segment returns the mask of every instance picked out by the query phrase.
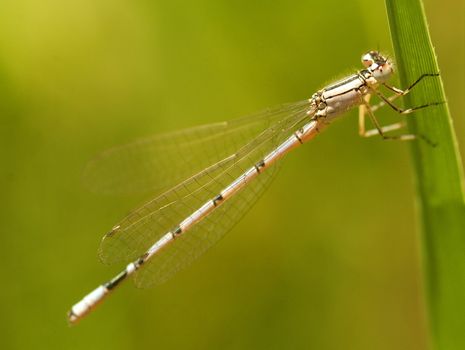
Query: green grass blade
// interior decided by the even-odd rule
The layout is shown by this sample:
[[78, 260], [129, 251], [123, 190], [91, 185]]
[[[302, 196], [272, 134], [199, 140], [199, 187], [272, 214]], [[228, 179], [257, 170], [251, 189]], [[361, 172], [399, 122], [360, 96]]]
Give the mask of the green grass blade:
[[[426, 296], [433, 348], [442, 350], [465, 349], [465, 211], [463, 171], [452, 122], [447, 104], [442, 104], [421, 110], [407, 117], [410, 130], [414, 133], [424, 135], [436, 143], [438, 147], [432, 147], [421, 141], [412, 142], [412, 150], [418, 199], [419, 216], [421, 227], [422, 251]], [[403, 87], [407, 86], [422, 74], [439, 72], [437, 61], [429, 34], [423, 6], [420, 0], [386, 0], [387, 11], [400, 80]], [[446, 100], [442, 83], [440, 78], [427, 78], [405, 98], [405, 104], [411, 107]]]

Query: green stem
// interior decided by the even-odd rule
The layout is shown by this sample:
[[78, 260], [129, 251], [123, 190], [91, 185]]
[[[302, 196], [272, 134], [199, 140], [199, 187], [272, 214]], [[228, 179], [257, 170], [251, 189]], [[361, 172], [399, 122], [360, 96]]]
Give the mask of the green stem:
[[[437, 143], [436, 147], [429, 146], [426, 142], [417, 141], [412, 143], [412, 153], [418, 197], [417, 204], [421, 228], [423, 266], [429, 321], [434, 349], [446, 350], [457, 349], [465, 349], [465, 217], [464, 184], [462, 166], [448, 106], [444, 103], [421, 110], [407, 118], [409, 127], [412, 132], [426, 137]], [[423, 73], [434, 73], [439, 72], [437, 61], [428, 31], [424, 9], [420, 0], [386, 0], [387, 11], [400, 79], [402, 86], [407, 86]], [[441, 77], [422, 82], [405, 99], [407, 106], [418, 106], [426, 103], [446, 101]]]

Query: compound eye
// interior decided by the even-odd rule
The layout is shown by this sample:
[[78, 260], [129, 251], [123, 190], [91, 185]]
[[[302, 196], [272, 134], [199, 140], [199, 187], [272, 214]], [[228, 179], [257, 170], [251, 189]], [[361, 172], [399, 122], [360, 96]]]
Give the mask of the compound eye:
[[362, 56], [362, 64], [366, 67], [368, 68], [369, 67], [374, 63], [374, 58], [373, 60], [372, 52], [370, 52]]

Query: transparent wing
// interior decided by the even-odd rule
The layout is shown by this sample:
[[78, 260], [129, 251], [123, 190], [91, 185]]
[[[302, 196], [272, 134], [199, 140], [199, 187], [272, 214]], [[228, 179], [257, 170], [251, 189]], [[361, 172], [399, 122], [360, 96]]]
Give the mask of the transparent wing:
[[[163, 283], [180, 270], [187, 266], [222, 238], [226, 233], [232, 229], [258, 200], [275, 177], [279, 169], [279, 165], [275, 165], [255, 179], [253, 183], [246, 187], [242, 191], [219, 207], [190, 230], [176, 239], [173, 243], [169, 245], [150, 260], [137, 272], [134, 278], [136, 286], [144, 288]], [[201, 201], [192, 197], [188, 202], [184, 201], [178, 201], [174, 206], [177, 211], [181, 211], [188, 212], [193, 203], [200, 204]], [[174, 214], [169, 213], [170, 217]]]
[[309, 101], [301, 101], [272, 108], [250, 116], [227, 122], [203, 125], [179, 131], [157, 135], [149, 138], [140, 139], [132, 143], [112, 148], [104, 152], [89, 163], [84, 172], [84, 183], [94, 192], [113, 194], [143, 193], [168, 188], [193, 175], [205, 168], [220, 161], [244, 145], [246, 141], [255, 138], [265, 129], [288, 116], [307, 107]]
[[[267, 154], [307, 120], [308, 105], [291, 111], [283, 120], [277, 121], [236, 152], [200, 172], [159, 196], [128, 216], [111, 232], [104, 237], [100, 247], [99, 254], [103, 262], [110, 263], [122, 260], [133, 260], [142, 254], [165, 233], [173, 229], [184, 219], [228, 185]], [[277, 171], [277, 167], [271, 167], [233, 197], [217, 208], [212, 213], [174, 241], [145, 264], [143, 268], [136, 273], [135, 280], [137, 286], [144, 287], [163, 282], [174, 273], [187, 265], [200, 255], [230, 230], [257, 200], [271, 181]]]

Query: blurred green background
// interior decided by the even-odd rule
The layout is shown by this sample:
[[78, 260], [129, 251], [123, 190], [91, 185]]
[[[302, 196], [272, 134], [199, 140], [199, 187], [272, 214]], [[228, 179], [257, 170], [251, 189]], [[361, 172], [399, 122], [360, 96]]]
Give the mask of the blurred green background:
[[[328, 82], [360, 67], [359, 56], [366, 50], [380, 48], [392, 53], [383, 1], [355, 1], [181, 1], [115, 0], [109, 1], [3, 0], [0, 4], [0, 157], [2, 274], [0, 324], [2, 349], [127, 349], [140, 348], [179, 349], [426, 349], [428, 336], [422, 297], [418, 233], [415, 226], [415, 207], [408, 144], [358, 138], [355, 110], [310, 144], [288, 157], [278, 178], [256, 206], [229, 235], [194, 264], [160, 287], [143, 291], [126, 284], [86, 320], [71, 329], [66, 322], [66, 311], [82, 296], [120, 270], [122, 266], [109, 268], [99, 264], [95, 253], [102, 234], [145, 198], [103, 196], [86, 192], [80, 181], [83, 167], [98, 151], [154, 133], [238, 117], [273, 105], [305, 98]], [[463, 155], [465, 142], [464, 98], [465, 16], [463, 0], [427, 1], [425, 6]], [[387, 122], [394, 119], [389, 110], [379, 114]]]

